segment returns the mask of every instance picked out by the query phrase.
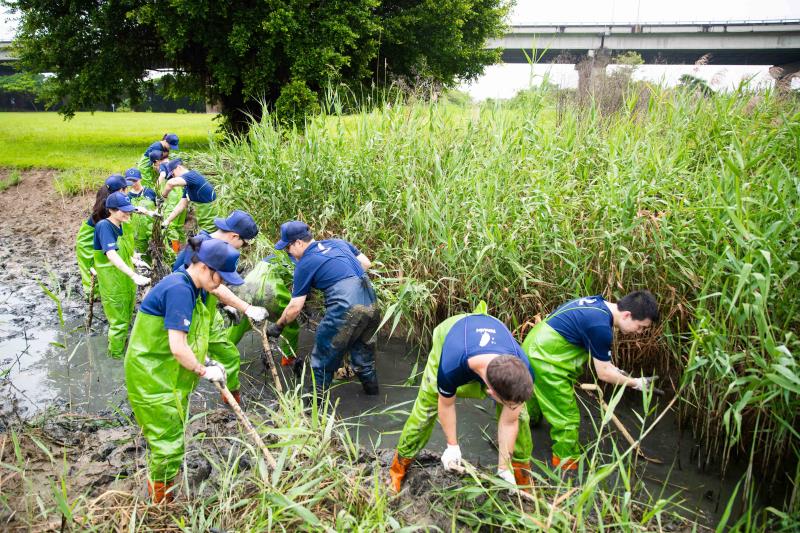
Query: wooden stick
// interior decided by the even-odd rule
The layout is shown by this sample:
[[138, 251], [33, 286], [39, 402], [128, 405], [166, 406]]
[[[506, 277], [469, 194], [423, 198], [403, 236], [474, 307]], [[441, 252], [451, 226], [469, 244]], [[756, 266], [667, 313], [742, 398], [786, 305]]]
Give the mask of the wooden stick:
[[87, 332], [90, 331], [91, 326], [93, 319], [93, 310], [94, 300], [96, 285], [96, 275], [93, 268], [91, 271], [91, 278], [89, 300], [88, 309], [88, 313], [85, 328]]
[[255, 430], [253, 426], [241, 409], [238, 403], [234, 398], [226, 386], [218, 382], [214, 382], [214, 384], [232, 409], [242, 425], [243, 425], [247, 433], [253, 440], [260, 449], [265, 457], [267, 462], [271, 468], [275, 469], [277, 467], [275, 460], [261, 438]]
[[273, 378], [275, 387], [279, 394], [283, 392], [282, 384], [279, 377], [274, 361], [272, 348], [267, 334], [266, 333], [267, 321], [265, 321], [262, 327], [258, 328], [254, 321], [248, 318], [253, 329], [259, 333], [261, 337], [265, 355], [264, 360], [265, 365], [269, 368]]
[[611, 415], [611, 419], [615, 426], [622, 434], [631, 447], [633, 447], [637, 454], [645, 460], [658, 464], [664, 463], [662, 461], [655, 458], [651, 458], [645, 455], [641, 449], [639, 443], [635, 440], [622, 423], [609, 409], [608, 405], [603, 401], [601, 388], [594, 384], [582, 383], [579, 387], [583, 390], [595, 392], [599, 403], [604, 412], [609, 412]]

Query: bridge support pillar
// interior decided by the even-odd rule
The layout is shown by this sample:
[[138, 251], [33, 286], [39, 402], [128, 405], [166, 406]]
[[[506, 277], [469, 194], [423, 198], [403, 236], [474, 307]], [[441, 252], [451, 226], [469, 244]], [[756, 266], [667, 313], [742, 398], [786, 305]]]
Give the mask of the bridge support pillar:
[[781, 65], [777, 65], [769, 68], [769, 73], [776, 83], [776, 87], [778, 90], [785, 91], [800, 88], [800, 62], [794, 62]]
[[574, 66], [579, 75], [578, 86], [578, 93], [581, 98], [594, 94], [602, 84], [605, 77], [605, 70], [611, 59], [610, 54], [607, 49], [600, 49], [596, 50], [590, 50], [588, 55]]

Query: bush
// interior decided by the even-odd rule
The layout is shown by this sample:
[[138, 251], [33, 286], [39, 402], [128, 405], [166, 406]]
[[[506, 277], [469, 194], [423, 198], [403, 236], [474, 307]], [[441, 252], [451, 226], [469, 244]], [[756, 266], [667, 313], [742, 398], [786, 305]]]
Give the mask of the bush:
[[188, 114], [188, 112], [186, 109], [182, 108], [179, 108], [175, 110], [176, 114]]
[[285, 127], [298, 127], [303, 128], [307, 116], [320, 113], [320, 106], [318, 100], [317, 95], [308, 88], [304, 81], [299, 80], [295, 80], [284, 86], [281, 91], [280, 95], [275, 104], [275, 112], [280, 123]]

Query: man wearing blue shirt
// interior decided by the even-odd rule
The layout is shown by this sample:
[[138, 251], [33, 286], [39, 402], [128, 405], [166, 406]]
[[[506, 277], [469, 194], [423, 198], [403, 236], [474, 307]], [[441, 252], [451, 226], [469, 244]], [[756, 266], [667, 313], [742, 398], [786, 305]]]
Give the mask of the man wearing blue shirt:
[[[293, 280], [292, 298], [277, 322], [270, 327], [268, 333], [272, 336], [278, 336], [284, 326], [294, 321], [302, 309], [308, 294], [312, 288], [323, 291], [325, 298], [325, 314], [317, 329], [315, 343], [311, 356], [311, 365], [317, 391], [322, 392], [330, 386], [335, 372], [341, 366], [344, 354], [349, 352], [351, 366], [361, 382], [366, 395], [378, 395], [378, 383], [374, 360], [374, 336], [380, 321], [380, 313], [376, 303], [376, 296], [366, 272], [371, 265], [371, 261], [351, 243], [338, 239], [317, 241], [313, 239], [308, 225], [300, 221], [288, 221], [281, 226], [281, 240], [274, 246], [278, 250], [285, 249], [296, 262]], [[295, 366], [295, 370], [302, 370], [303, 360], [298, 356]]]
[[598, 379], [612, 384], [627, 386], [641, 391], [649, 386], [653, 378], [631, 378], [622, 373], [611, 361], [614, 328], [624, 335], [638, 334], [659, 320], [657, 301], [649, 291], [634, 291], [615, 303], [609, 302], [598, 295], [571, 300], [554, 311], [530, 331], [522, 345], [536, 374], [536, 385], [533, 396], [528, 403], [529, 418], [536, 422], [543, 415], [551, 426], [552, 450], [552, 465], [563, 470], [575, 470], [580, 452], [578, 437], [580, 417], [573, 387], [590, 356]]
[[522, 487], [530, 485], [531, 432], [524, 403], [531, 397], [534, 377], [528, 358], [507, 327], [497, 319], [488, 315], [485, 301], [473, 313], [457, 315], [446, 320], [434, 329], [432, 344], [415, 403], [402, 431], [390, 470], [392, 488], [398, 492], [414, 458], [429, 441], [437, 416], [447, 441], [447, 448], [440, 458], [445, 469], [457, 468], [461, 460], [461, 451], [458, 444], [456, 428], [456, 396], [464, 398], [491, 398], [495, 400], [498, 423], [498, 475], [510, 483]]

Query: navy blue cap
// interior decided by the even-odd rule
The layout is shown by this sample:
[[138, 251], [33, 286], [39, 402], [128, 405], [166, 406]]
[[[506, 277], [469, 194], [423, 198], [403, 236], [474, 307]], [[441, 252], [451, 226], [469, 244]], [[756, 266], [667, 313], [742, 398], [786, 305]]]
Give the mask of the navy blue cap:
[[182, 165], [183, 163], [182, 159], [176, 158], [169, 161], [166, 165], [167, 178], [171, 178], [173, 176], [174, 172], [177, 167]]
[[244, 281], [236, 270], [237, 264], [240, 254], [236, 249], [227, 243], [221, 240], [212, 238], [202, 241], [197, 256], [199, 260], [218, 273], [227, 284], [233, 286], [242, 285]]
[[163, 140], [167, 142], [171, 150], [176, 151], [179, 149], [179, 139], [177, 135], [173, 133], [165, 135]]
[[250, 240], [256, 237], [259, 230], [254, 220], [250, 214], [241, 210], [235, 210], [226, 218], [222, 218], [218, 217], [214, 219], [215, 226], [221, 230], [228, 232], [236, 233], [244, 240]]
[[111, 193], [115, 192], [127, 187], [127, 181], [123, 176], [118, 174], [114, 174], [109, 177], [105, 180], [105, 184], [108, 188]]
[[275, 249], [282, 250], [292, 242], [298, 239], [304, 239], [311, 236], [310, 230], [308, 225], [301, 221], [287, 221], [281, 225], [280, 231], [281, 235], [281, 239], [275, 244]]
[[141, 180], [142, 176], [141, 172], [138, 168], [134, 167], [126, 170], [125, 173], [125, 177], [128, 185], [131, 185], [133, 182]]
[[114, 192], [108, 196], [105, 203], [105, 207], [108, 209], [118, 209], [124, 212], [133, 212], [136, 208], [131, 203], [129, 197], [125, 194], [121, 192]]
[[149, 157], [151, 163], [154, 163], [164, 158], [164, 153], [160, 150], [154, 150], [150, 152]]

